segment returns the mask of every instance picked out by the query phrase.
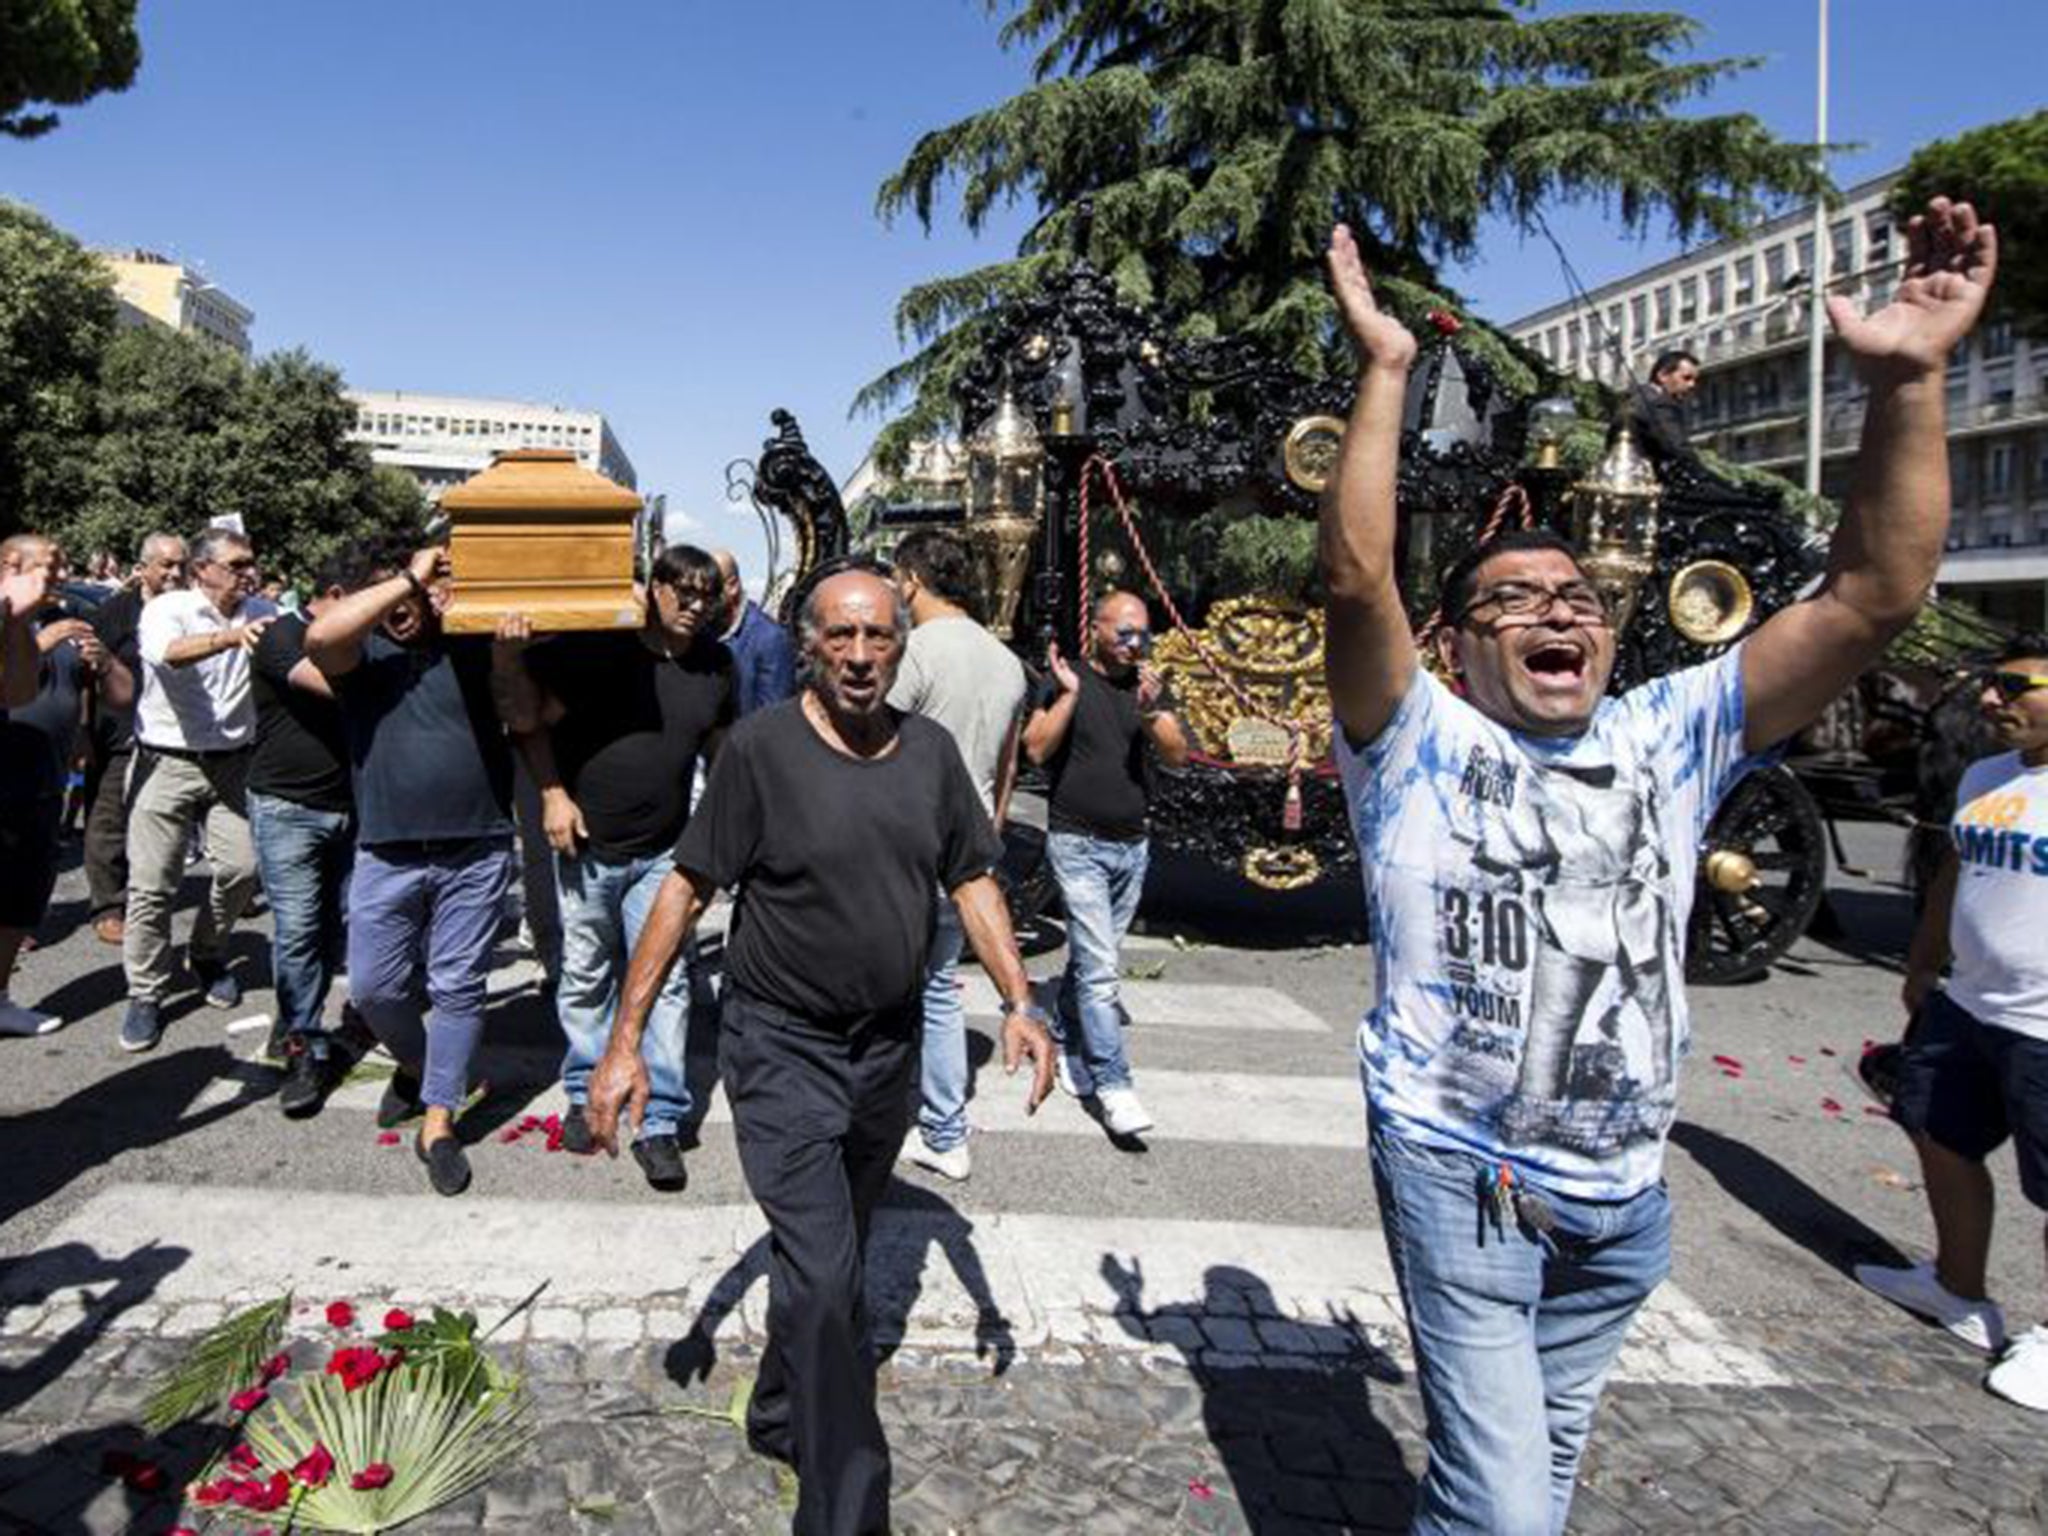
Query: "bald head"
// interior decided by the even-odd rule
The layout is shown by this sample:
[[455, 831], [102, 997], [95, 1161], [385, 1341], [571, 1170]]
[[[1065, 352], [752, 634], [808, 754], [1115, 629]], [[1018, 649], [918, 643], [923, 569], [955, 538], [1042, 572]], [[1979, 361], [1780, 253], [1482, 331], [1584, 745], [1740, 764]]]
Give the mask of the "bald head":
[[182, 585], [186, 558], [186, 547], [183, 540], [174, 534], [158, 531], [150, 534], [143, 540], [138, 553], [136, 575], [139, 585], [146, 596], [153, 597], [162, 592]]
[[720, 548], [709, 552], [719, 571], [725, 628], [729, 630], [738, 622], [744, 606], [745, 594], [735, 556], [729, 549]]
[[894, 681], [908, 633], [908, 616], [893, 583], [871, 571], [842, 571], [818, 583], [807, 596], [798, 619], [804, 682], [831, 714], [842, 719], [863, 719], [881, 712]]
[[1142, 600], [1133, 594], [1113, 590], [1103, 594], [1094, 607], [1092, 637], [1095, 659], [1105, 671], [1116, 674], [1126, 673], [1149, 654], [1151, 632], [1148, 612]]

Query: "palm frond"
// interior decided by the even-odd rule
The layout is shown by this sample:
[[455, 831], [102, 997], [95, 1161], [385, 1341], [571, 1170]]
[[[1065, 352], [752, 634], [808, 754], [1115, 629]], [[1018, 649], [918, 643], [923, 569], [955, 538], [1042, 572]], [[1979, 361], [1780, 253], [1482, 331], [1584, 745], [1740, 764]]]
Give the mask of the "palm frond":
[[264, 1363], [277, 1351], [293, 1299], [290, 1292], [232, 1315], [200, 1338], [183, 1361], [166, 1374], [144, 1406], [143, 1426], [154, 1435], [223, 1405], [235, 1393], [258, 1382]]

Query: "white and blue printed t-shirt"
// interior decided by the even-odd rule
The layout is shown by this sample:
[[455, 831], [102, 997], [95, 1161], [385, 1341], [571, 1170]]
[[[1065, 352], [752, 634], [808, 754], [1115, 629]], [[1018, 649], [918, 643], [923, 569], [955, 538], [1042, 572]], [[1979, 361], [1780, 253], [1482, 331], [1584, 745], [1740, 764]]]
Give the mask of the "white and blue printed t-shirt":
[[1718, 802], [1755, 760], [1745, 756], [1740, 650], [1603, 700], [1584, 734], [1564, 739], [1521, 735], [1491, 720], [1420, 667], [1388, 725], [1361, 750], [1339, 736], [1336, 749], [1360, 854], [1376, 966], [1377, 998], [1359, 1033], [1371, 1112], [1392, 1133], [1509, 1164], [1534, 1183], [1571, 1197], [1620, 1200], [1657, 1183], [1675, 1105], [1677, 1064], [1688, 1043], [1682, 956], [1701, 838]]
[[1981, 1022], [2048, 1040], [2048, 765], [2028, 767], [2016, 751], [1973, 762], [1961, 779], [1951, 833], [1959, 865], [1949, 934], [1955, 964], [1944, 989], [1952, 1001]]

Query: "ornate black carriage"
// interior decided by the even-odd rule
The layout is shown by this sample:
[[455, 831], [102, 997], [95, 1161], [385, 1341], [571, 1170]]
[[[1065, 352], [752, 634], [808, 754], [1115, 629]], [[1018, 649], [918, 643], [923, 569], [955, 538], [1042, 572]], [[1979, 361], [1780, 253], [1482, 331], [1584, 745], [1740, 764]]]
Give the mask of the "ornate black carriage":
[[[933, 444], [892, 496], [869, 502], [858, 530], [787, 412], [742, 483], [759, 507], [787, 521], [796, 543], [778, 594], [792, 595], [805, 574], [855, 544], [884, 547], [909, 526], [950, 525], [970, 542], [982, 576], [983, 618], [1035, 665], [1054, 639], [1074, 651], [1091, 593], [1114, 584], [1146, 597], [1162, 634], [1155, 661], [1168, 675], [1197, 749], [1187, 768], [1163, 773], [1152, 835], [1271, 892], [1353, 874], [1356, 857], [1329, 751], [1331, 722], [1322, 669], [1322, 618], [1308, 583], [1223, 590], [1213, 578], [1233, 529], [1298, 530], [1306, 551], [1320, 490], [1351, 402], [1351, 385], [1290, 368], [1254, 337], [1183, 337], [1163, 315], [1124, 303], [1106, 275], [1079, 261], [981, 322], [979, 348], [955, 386], [961, 447]], [[1724, 480], [1687, 455], [1654, 464], [1653, 518], [1619, 527], [1586, 522], [1594, 489], [1556, 453], [1552, 421], [1443, 316], [1433, 316], [1408, 399], [1399, 477], [1405, 587], [1418, 631], [1432, 622], [1434, 570], [1505, 517], [1550, 525], [1598, 544], [1607, 579], [1632, 589], [1614, 685], [1621, 688], [1716, 655], [1797, 594], [1819, 573], [1820, 542], [1774, 493]], [[1838, 719], [1818, 750], [1749, 776], [1725, 803], [1707, 835], [1687, 963], [1695, 980], [1729, 981], [1760, 973], [1809, 925], [1823, 896], [1831, 815], [1886, 814], [1886, 789], [1861, 750], [1857, 721]], [[1013, 903], [1030, 909], [1050, 895], [1029, 827], [1014, 830], [1009, 872]], [[781, 530], [764, 515], [772, 548]]]

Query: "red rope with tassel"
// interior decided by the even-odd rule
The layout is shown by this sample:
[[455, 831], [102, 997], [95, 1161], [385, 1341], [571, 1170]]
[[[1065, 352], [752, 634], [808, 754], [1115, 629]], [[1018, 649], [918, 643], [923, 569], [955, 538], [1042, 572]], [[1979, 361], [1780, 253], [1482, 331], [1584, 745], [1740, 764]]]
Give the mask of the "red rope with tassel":
[[1243, 712], [1264, 720], [1288, 733], [1287, 785], [1282, 821], [1286, 832], [1299, 832], [1304, 822], [1300, 780], [1305, 769], [1306, 733], [1298, 721], [1278, 715], [1245, 690], [1217, 659], [1201, 635], [1188, 625], [1159, 575], [1139, 532], [1110, 459], [1097, 453], [1082, 466], [1079, 489], [1079, 535], [1081, 612], [1078, 635], [1084, 656], [1092, 625], [1089, 601], [1088, 556], [1092, 482], [1098, 471], [1107, 487], [1125, 533], [1151, 587], [1176, 630]]

